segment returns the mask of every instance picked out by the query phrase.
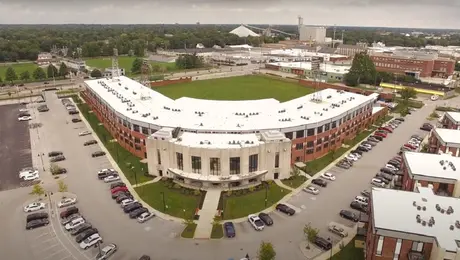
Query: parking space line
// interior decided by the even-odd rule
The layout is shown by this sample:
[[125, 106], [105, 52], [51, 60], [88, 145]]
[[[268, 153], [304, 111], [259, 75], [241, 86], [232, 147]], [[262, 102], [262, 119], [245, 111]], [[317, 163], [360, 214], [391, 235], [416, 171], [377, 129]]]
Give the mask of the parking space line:
[[42, 253], [48, 251], [50, 249], [60, 245], [57, 241], [56, 244], [55, 244], [44, 249], [39, 251], [38, 253]]
[[38, 239], [47, 235], [54, 235], [48, 232], [46, 233], [44, 233], [34, 238], [34, 240]]
[[62, 249], [57, 251], [50, 255], [49, 255], [45, 258], [43, 260], [49, 259], [50, 258], [57, 254], [62, 253], [60, 252], [67, 250], [64, 248]]
[[49, 241], [56, 239], [56, 237], [52, 237], [52, 238], [42, 241], [39, 242], [42, 244], [43, 244]]

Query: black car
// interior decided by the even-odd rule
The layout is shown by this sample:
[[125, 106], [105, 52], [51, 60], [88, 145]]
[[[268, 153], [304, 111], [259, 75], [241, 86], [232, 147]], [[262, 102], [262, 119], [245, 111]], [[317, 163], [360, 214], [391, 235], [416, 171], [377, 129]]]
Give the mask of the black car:
[[79, 114], [79, 111], [75, 110], [70, 110], [68, 111], [69, 115], [72, 115]]
[[354, 202], [351, 202], [350, 206], [351, 208], [359, 211], [365, 213], [367, 213], [367, 207], [366, 207], [360, 203], [356, 201], [352, 201]]
[[326, 181], [322, 179], [313, 179], [311, 183], [312, 183], [321, 187], [327, 187], [327, 181]]
[[380, 172], [376, 174], [375, 177], [378, 178], [385, 180], [386, 185], [387, 184], [392, 181], [393, 177], [392, 175], [386, 173]]
[[388, 168], [384, 167], [380, 169], [381, 172], [393, 175], [397, 174], [396, 173], [396, 172]]
[[395, 118], [395, 120], [402, 122], [406, 121], [405, 120], [404, 118], [400, 117], [399, 118]]
[[82, 122], [82, 120], [78, 118], [73, 118], [71, 121], [74, 123]]
[[341, 217], [352, 221], [357, 222], [359, 221], [359, 217], [354, 213], [348, 210], [341, 210], [339, 214]]
[[284, 204], [280, 204], [282, 203], [276, 205], [276, 210], [284, 213], [290, 216], [294, 215], [295, 214], [295, 210]]
[[90, 141], [86, 141], [84, 144], [84, 146], [89, 146], [90, 145], [97, 144], [97, 141], [95, 140], [88, 140]]
[[363, 152], [358, 150], [352, 150], [351, 153], [356, 153], [360, 155], [363, 155]]
[[124, 208], [123, 206], [123, 210], [125, 213], [129, 213], [137, 209], [142, 207], [142, 204], [138, 202], [136, 202], [125, 206]]
[[388, 185], [390, 182], [391, 181], [387, 179], [382, 176], [382, 173], [378, 173], [375, 175], [375, 179], [377, 179], [381, 180], [384, 184]]
[[84, 223], [78, 226], [69, 233], [73, 236], [74, 236], [78, 235], [83, 232], [92, 228], [92, 225], [89, 223]]
[[48, 213], [42, 212], [38, 212], [40, 213], [34, 213], [27, 215], [26, 220], [26, 222], [29, 222], [40, 219], [47, 219], [49, 217]]
[[43, 219], [38, 219], [27, 222], [26, 227], [27, 230], [34, 229], [40, 227], [45, 226], [49, 224], [49, 220], [46, 218], [41, 218]]
[[98, 233], [98, 230], [94, 228], [92, 228], [87, 230], [86, 230], [81, 233], [78, 235], [77, 235], [75, 239], [77, 243], [80, 243], [87, 238], [92, 235]]
[[106, 153], [102, 151], [98, 151], [93, 153], [92, 152], [92, 157], [97, 157], [104, 156]]
[[60, 168], [53, 169], [52, 175], [56, 175], [63, 174], [67, 173], [67, 172], [66, 168], [64, 168], [58, 167]]
[[331, 241], [321, 237], [317, 236], [316, 237], [314, 241], [314, 244], [319, 247], [323, 249], [324, 250], [330, 250], [332, 248], [332, 244]]
[[50, 159], [50, 162], [55, 162], [64, 161], [66, 159], [65, 156], [61, 155], [57, 155], [59, 156], [55, 156]]
[[225, 222], [223, 226], [224, 228], [225, 234], [227, 238], [232, 238], [236, 236], [236, 233], [234, 225], [232, 222]]
[[148, 210], [148, 209], [144, 207], [143, 207], [136, 209], [129, 213], [129, 217], [133, 219], [138, 217], [142, 214], [149, 211]]
[[371, 137], [376, 139], [380, 141], [383, 141], [384, 138], [382, 136], [372, 135]]
[[416, 140], [423, 141], [423, 138], [421, 136], [417, 135], [412, 135], [411, 138], [418, 139]]
[[98, 179], [101, 180], [105, 178], [114, 174], [114, 173], [106, 171], [98, 173]]
[[112, 199], [116, 199], [120, 196], [128, 194], [131, 195], [129, 192], [130, 191], [119, 191], [117, 192], [112, 194]]
[[116, 200], [117, 203], [121, 203], [123, 200], [127, 199], [131, 199], [131, 200], [135, 198], [128, 192], [123, 192], [118, 196], [117, 196], [115, 200]]
[[65, 210], [60, 213], [61, 220], [62, 219], [67, 218], [72, 215], [78, 213], [79, 213], [79, 209], [77, 207], [73, 206], [72, 206], [70, 207], [69, 207]]
[[267, 214], [262, 212], [263, 213], [259, 213], [258, 217], [263, 221], [265, 225], [269, 226], [273, 225], [274, 222], [273, 221], [271, 217]]
[[49, 152], [48, 155], [49, 157], [53, 157], [61, 155], [63, 155], [63, 152], [59, 151], [51, 151], [53, 152]]
[[110, 185], [110, 189], [112, 189], [118, 187], [125, 187], [126, 185], [125, 183], [121, 182], [115, 182], [117, 183], [113, 183]]
[[19, 112], [18, 117], [32, 116], [28, 113], [24, 112], [20, 113]]
[[359, 146], [355, 149], [361, 152], [368, 152], [368, 149], [362, 146]]

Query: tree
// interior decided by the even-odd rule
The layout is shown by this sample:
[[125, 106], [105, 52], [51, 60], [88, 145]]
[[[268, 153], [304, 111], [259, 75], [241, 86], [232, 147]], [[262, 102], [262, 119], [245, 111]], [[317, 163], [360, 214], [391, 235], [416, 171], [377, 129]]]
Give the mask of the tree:
[[177, 68], [184, 69], [190, 69], [199, 68], [203, 67], [204, 63], [203, 58], [195, 53], [193, 54], [187, 54], [179, 55], [179, 57], [177, 58], [175, 63]]
[[59, 76], [58, 70], [54, 65], [50, 64], [47, 68], [47, 77], [49, 78], [53, 78]]
[[13, 81], [18, 79], [17, 75], [13, 67], [8, 67], [5, 74], [5, 81], [13, 83]]
[[310, 242], [312, 242], [313, 243], [317, 236], [319, 232], [319, 230], [311, 226], [311, 223], [309, 223], [305, 225], [303, 231], [307, 241], [307, 249], [311, 248], [310, 247]]
[[20, 79], [24, 81], [28, 81], [30, 78], [30, 73], [29, 71], [25, 71], [20, 74]]
[[460, 62], [456, 62], [455, 65], [455, 71], [460, 71]]
[[102, 72], [98, 69], [93, 69], [90, 74], [91, 77], [96, 78], [101, 78], [102, 76]]
[[68, 186], [63, 182], [65, 181], [60, 180], [56, 183], [58, 183], [58, 192], [62, 192], [60, 193], [67, 192], [68, 190]]
[[143, 59], [139, 58], [137, 58], [133, 61], [131, 71], [133, 73], [140, 73], [142, 68], [143, 63]]
[[408, 100], [411, 99], [416, 98], [417, 94], [416, 90], [414, 88], [408, 87], [406, 87], [401, 90], [400, 91], [401, 98], [404, 100]]
[[272, 244], [273, 243], [262, 241], [258, 252], [258, 256], [259, 260], [274, 260], [276, 256], [276, 253]]
[[40, 197], [45, 194], [45, 191], [43, 187], [39, 184], [35, 184], [32, 189], [31, 193], [29, 194], [36, 195], [39, 197]]
[[68, 69], [65, 63], [63, 61], [60, 65], [59, 70], [59, 76], [64, 77], [68, 74]]
[[291, 176], [294, 177], [298, 177], [300, 174], [300, 170], [298, 168], [294, 166], [291, 171]]
[[357, 86], [360, 84], [372, 84], [372, 85], [376, 84], [377, 78], [377, 72], [374, 64], [372, 60], [368, 54], [364, 53], [357, 53], [354, 58], [349, 73], [346, 74], [344, 78], [345, 84], [352, 86]]
[[41, 67], [38, 67], [33, 73], [33, 75], [32, 75], [34, 79], [38, 80], [42, 80], [46, 78], [46, 75], [44, 71]]

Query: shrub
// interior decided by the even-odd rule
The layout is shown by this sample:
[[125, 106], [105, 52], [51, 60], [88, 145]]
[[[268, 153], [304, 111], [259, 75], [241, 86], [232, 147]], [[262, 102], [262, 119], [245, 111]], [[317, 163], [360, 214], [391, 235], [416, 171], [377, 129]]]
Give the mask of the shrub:
[[193, 190], [193, 194], [196, 196], [200, 196], [201, 195], [201, 191], [197, 190]]
[[178, 184], [176, 183], [171, 186], [175, 189], [181, 189], [182, 187]]

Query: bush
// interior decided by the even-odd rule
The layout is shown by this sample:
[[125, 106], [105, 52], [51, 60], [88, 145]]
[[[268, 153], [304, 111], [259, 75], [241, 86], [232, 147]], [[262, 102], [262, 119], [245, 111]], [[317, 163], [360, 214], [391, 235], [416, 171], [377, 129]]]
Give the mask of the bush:
[[182, 187], [182, 186], [176, 183], [173, 183], [172, 186], [173, 189], [181, 189]]

